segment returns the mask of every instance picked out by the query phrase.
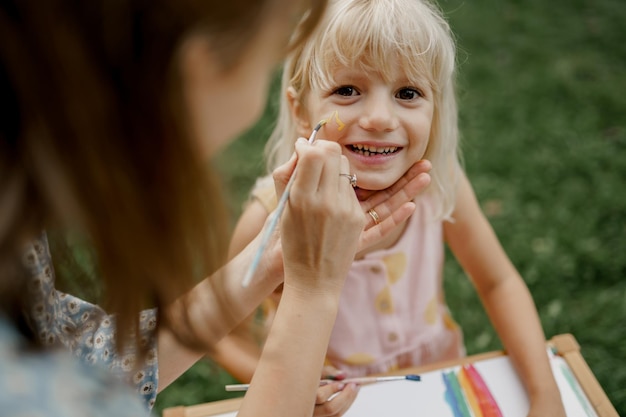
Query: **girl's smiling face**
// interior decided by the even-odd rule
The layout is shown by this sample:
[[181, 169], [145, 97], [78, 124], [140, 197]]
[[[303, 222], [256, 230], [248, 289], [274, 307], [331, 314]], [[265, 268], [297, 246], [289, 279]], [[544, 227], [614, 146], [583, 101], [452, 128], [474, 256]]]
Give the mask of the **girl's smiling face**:
[[304, 107], [296, 100], [293, 90], [288, 91], [288, 98], [301, 136], [308, 136], [312, 127], [321, 119], [329, 120], [317, 138], [335, 141], [342, 145], [343, 153], [349, 160], [352, 173], [356, 173], [358, 187], [365, 190], [382, 190], [392, 185], [416, 162], [424, 157], [429, 141], [434, 109], [433, 92], [426, 80], [408, 80], [400, 65], [396, 65], [392, 74], [385, 78], [379, 73], [357, 67], [340, 67], [331, 76], [335, 83], [327, 89], [310, 91], [304, 99]]

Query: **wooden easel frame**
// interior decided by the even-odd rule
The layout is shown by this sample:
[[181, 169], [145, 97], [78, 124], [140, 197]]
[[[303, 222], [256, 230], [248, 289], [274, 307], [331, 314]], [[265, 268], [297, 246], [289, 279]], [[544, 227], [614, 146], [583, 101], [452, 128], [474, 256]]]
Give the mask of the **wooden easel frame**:
[[[582, 356], [580, 352], [580, 346], [572, 334], [563, 334], [555, 336], [548, 341], [548, 345], [555, 348], [559, 356], [563, 357], [580, 384], [599, 417], [620, 417]], [[168, 408], [163, 411], [163, 417], [204, 417], [238, 410], [243, 398], [236, 398], [189, 406], [180, 406]], [[459, 360], [441, 362], [429, 365], [403, 369], [388, 375], [417, 374], [480, 361], [505, 355], [504, 351], [493, 351], [463, 358]]]

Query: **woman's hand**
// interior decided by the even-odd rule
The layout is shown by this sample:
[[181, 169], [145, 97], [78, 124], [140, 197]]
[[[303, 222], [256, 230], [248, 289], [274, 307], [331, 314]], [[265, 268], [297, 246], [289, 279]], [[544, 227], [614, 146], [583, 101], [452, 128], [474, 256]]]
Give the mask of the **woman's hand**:
[[344, 384], [339, 381], [320, 387], [317, 392], [313, 417], [338, 417], [344, 414], [354, 402], [359, 390], [359, 386], [353, 383], [348, 384]]
[[331, 365], [324, 365], [322, 372], [322, 379], [331, 379], [337, 381], [320, 387], [317, 392], [314, 413], [314, 417], [326, 417], [330, 416], [337, 417], [343, 415], [349, 408], [355, 400], [360, 387], [354, 383], [350, 384], [346, 384], [341, 382], [347, 375], [344, 371], [340, 371]]
[[286, 184], [291, 175], [296, 175], [281, 222], [281, 241], [285, 274], [285, 286], [294, 285], [308, 293], [313, 292], [318, 294], [328, 290], [338, 296], [350, 265], [355, 255], [360, 235], [365, 225], [365, 219], [358, 201], [348, 180], [339, 174], [349, 172], [349, 165], [347, 159], [341, 155], [341, 148], [337, 143], [321, 140], [311, 144], [301, 139], [296, 143], [297, 163], [297, 172], [294, 173], [296, 162], [294, 158], [274, 171], [277, 195], [282, 195]]
[[[340, 293], [349, 268], [355, 256], [360, 234], [365, 225], [363, 213], [349, 181], [338, 174], [349, 172], [348, 160], [341, 155], [341, 147], [336, 142], [318, 141], [312, 145], [298, 140], [295, 147], [298, 158], [296, 174], [295, 161], [283, 165], [274, 172], [279, 196], [282, 192], [289, 176], [296, 175], [282, 216], [280, 231], [285, 276], [283, 294], [250, 386], [239, 411], [240, 415], [259, 415], [258, 404], [264, 404], [266, 414], [307, 416], [313, 414], [317, 393], [326, 404], [335, 388], [329, 387], [320, 391], [319, 382], [326, 351], [339, 305]], [[350, 402], [350, 393], [346, 390], [343, 404], [338, 402], [337, 412], [342, 413]], [[290, 392], [283, 397], [280, 392]]]
[[[411, 201], [430, 184], [430, 177], [428, 173], [432, 167], [431, 163], [427, 160], [421, 160], [416, 163], [395, 183], [387, 189], [379, 191], [370, 191], [359, 189], [355, 190], [366, 218], [366, 225], [359, 242], [359, 252], [381, 240], [412, 215], [415, 209], [415, 204]], [[368, 212], [373, 209], [378, 217], [378, 224]]]

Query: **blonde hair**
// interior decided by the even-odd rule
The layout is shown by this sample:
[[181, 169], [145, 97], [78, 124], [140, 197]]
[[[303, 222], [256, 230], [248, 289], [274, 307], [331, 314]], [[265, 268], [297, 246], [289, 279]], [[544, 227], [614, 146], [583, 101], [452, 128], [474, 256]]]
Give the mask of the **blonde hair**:
[[385, 77], [393, 72], [392, 65], [399, 61], [410, 79], [426, 81], [432, 89], [434, 97], [434, 112], [429, 142], [424, 158], [432, 161], [430, 192], [436, 195], [438, 218], [448, 218], [453, 210], [456, 185], [460, 166], [457, 150], [458, 137], [455, 89], [455, 45], [450, 28], [441, 11], [432, 3], [422, 0], [335, 0], [328, 3], [329, 7], [309, 41], [295, 48], [287, 57], [283, 68], [280, 107], [276, 126], [266, 146], [267, 167], [270, 172], [288, 159], [293, 152], [297, 129], [285, 96], [289, 87], [295, 89], [300, 106], [305, 105], [307, 95], [313, 89], [329, 89], [333, 84], [332, 74], [337, 66], [358, 66], [367, 70], [374, 69]]

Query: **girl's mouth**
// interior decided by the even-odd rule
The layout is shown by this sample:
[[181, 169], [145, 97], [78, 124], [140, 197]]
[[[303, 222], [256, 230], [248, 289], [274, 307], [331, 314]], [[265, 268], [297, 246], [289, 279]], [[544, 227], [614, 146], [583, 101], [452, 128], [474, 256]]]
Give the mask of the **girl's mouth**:
[[359, 144], [349, 145], [346, 147], [353, 152], [365, 156], [389, 155], [397, 152], [402, 148], [394, 146], [383, 147], [379, 147], [367, 145]]

